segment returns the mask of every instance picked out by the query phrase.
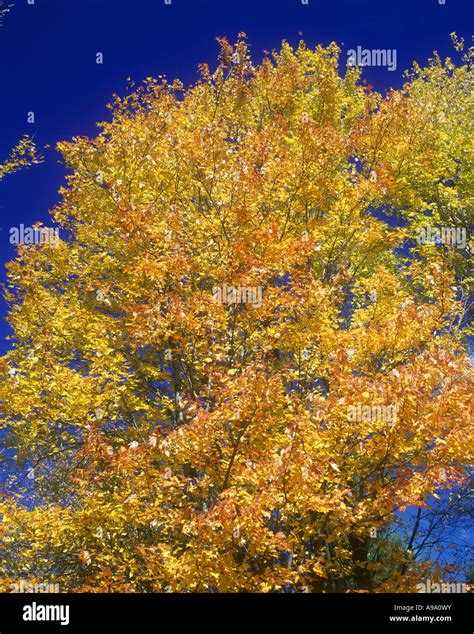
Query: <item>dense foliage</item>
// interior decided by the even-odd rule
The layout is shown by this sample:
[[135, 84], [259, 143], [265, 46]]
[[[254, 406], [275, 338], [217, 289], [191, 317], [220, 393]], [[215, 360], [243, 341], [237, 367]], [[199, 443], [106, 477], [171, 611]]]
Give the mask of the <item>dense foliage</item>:
[[180, 81], [152, 80], [112, 104], [113, 116], [95, 139], [79, 138], [58, 145], [71, 172], [53, 216], [63, 236], [58, 245], [20, 246], [17, 260], [9, 264], [9, 320], [14, 332], [12, 349], [0, 360], [0, 402], [6, 492], [0, 500], [1, 574], [5, 587], [15, 578], [58, 581], [63, 591], [396, 591], [414, 589], [432, 562], [418, 560], [395, 540], [384, 540], [383, 531], [407, 507], [427, 508], [432, 498], [463, 484], [472, 443], [470, 420], [471, 369], [464, 339], [469, 306], [469, 238], [463, 246], [416, 240], [423, 227], [472, 227], [472, 119], [469, 114], [470, 54], [458, 65], [435, 56], [427, 68], [414, 67], [402, 89], [381, 95], [362, 84], [358, 67], [339, 72], [340, 50], [335, 44], [310, 50], [302, 42], [295, 51], [287, 43], [255, 67], [243, 35], [233, 47], [223, 38], [217, 71], [202, 65], [198, 83], [185, 90]]

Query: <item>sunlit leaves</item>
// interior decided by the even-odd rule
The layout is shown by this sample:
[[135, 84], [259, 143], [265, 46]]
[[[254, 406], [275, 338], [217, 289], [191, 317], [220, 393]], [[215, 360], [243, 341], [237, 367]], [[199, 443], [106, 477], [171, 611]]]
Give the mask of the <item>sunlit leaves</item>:
[[[461, 103], [466, 70], [436, 61], [426, 69], [417, 69], [404, 88], [384, 97], [360, 86], [357, 69], [338, 75], [338, 46], [292, 49], [289, 45], [254, 67], [243, 34], [234, 47], [222, 39], [220, 63], [214, 73], [203, 65], [199, 82], [185, 91], [180, 83], [151, 79], [125, 99], [113, 98], [113, 121], [103, 123], [97, 139], [79, 138], [59, 146], [72, 173], [53, 218], [71, 235], [54, 249], [22, 246], [18, 259], [9, 264], [8, 298], [15, 345], [1, 361], [1, 421], [9, 449], [7, 466], [34, 470], [34, 481], [9, 478], [19, 499], [2, 499], [2, 533], [18, 547], [2, 560], [3, 577], [28, 576], [31, 568], [60, 575], [64, 590], [114, 591], [320, 591], [412, 588], [426, 568], [396, 543], [379, 541], [380, 561], [371, 560], [372, 535], [392, 521], [396, 512], [413, 505], [426, 506], [431, 495], [462, 482], [469, 453], [470, 367], [463, 340], [466, 303], [457, 286], [467, 278], [449, 248], [415, 244], [417, 230], [435, 209], [468, 200], [464, 177], [455, 180], [448, 195], [438, 182], [455, 168], [466, 170], [464, 125], [457, 125], [448, 141], [445, 127], [432, 124], [430, 106], [442, 109], [446, 117], [468, 117]], [[397, 224], [383, 220], [396, 214]], [[384, 416], [390, 406], [397, 417]]]

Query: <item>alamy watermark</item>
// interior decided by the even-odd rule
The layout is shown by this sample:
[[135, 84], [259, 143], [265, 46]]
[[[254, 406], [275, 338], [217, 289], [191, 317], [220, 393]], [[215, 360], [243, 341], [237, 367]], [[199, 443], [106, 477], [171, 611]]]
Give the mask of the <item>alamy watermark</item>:
[[262, 305], [262, 287], [251, 287], [229, 286], [225, 284], [221, 287], [213, 287], [212, 291], [213, 295], [213, 299], [216, 303], [229, 304], [251, 304], [255, 307], [260, 308]]
[[350, 49], [347, 53], [348, 58], [347, 63], [350, 66], [360, 66], [381, 67], [385, 66], [390, 71], [395, 71], [397, 67], [397, 49], [363, 49], [360, 45], [355, 49]]
[[393, 404], [389, 405], [384, 404], [378, 405], [375, 404], [371, 405], [359, 403], [347, 406], [347, 420], [351, 422], [382, 422], [389, 423], [392, 427], [397, 422], [397, 406]]
[[421, 582], [417, 584], [417, 593], [467, 593], [467, 588], [465, 583], [459, 582], [453, 582], [449, 583], [445, 582], [437, 583], [432, 583], [430, 579], [425, 582]]
[[427, 226], [420, 229], [417, 236], [417, 240], [418, 244], [441, 244], [448, 245], [462, 249], [465, 249], [467, 244], [467, 233], [465, 227], [445, 227], [447, 226], [437, 227]]
[[18, 581], [11, 584], [10, 589], [10, 593], [58, 593], [60, 592], [58, 583], [32, 583], [24, 579]]
[[10, 227], [10, 243], [15, 245], [24, 244], [28, 245], [33, 244], [44, 244], [53, 247], [57, 247], [59, 244], [59, 228], [43, 227], [33, 227], [20, 224], [19, 227]]

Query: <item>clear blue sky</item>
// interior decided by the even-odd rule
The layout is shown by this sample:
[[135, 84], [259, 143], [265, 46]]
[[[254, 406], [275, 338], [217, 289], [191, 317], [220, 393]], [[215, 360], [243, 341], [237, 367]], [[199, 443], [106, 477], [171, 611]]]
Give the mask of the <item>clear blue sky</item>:
[[[472, 0], [447, 0], [444, 6], [436, 0], [309, 0], [309, 6], [302, 5], [300, 0], [173, 0], [170, 7], [162, 0], [35, 0], [32, 6], [25, 0], [9, 0], [15, 5], [0, 30], [0, 72], [2, 83], [0, 106], [0, 161], [23, 134], [33, 134], [39, 147], [78, 135], [96, 135], [95, 123], [111, 116], [105, 107], [113, 92], [125, 93], [127, 75], [138, 82], [147, 76], [165, 74], [171, 79], [179, 76], [186, 84], [195, 80], [197, 64], [204, 62], [214, 66], [218, 49], [215, 37], [225, 35], [233, 41], [240, 30], [248, 34], [255, 58], [259, 58], [263, 50], [278, 47], [283, 38], [295, 45], [302, 36], [310, 46], [335, 40], [343, 47], [342, 59], [346, 60], [346, 51], [359, 45], [365, 48], [397, 49], [397, 70], [392, 72], [385, 68], [365, 69], [365, 77], [379, 90], [401, 86], [403, 72], [415, 60], [424, 64], [434, 49], [444, 56], [453, 53], [449, 33], [455, 31], [469, 43], [473, 17]], [[48, 211], [58, 200], [58, 188], [63, 182], [65, 171], [54, 149], [44, 151], [46, 162], [3, 179], [0, 186], [0, 283], [5, 281], [4, 263], [14, 257], [15, 252], [9, 241], [9, 228], [21, 224], [30, 225], [38, 219], [49, 225]], [[8, 329], [3, 320], [7, 305], [0, 299], [0, 353], [8, 347], [4, 339]], [[29, 110], [35, 112], [35, 125], [26, 123]], [[96, 65], [96, 52], [104, 53], [104, 65]]]

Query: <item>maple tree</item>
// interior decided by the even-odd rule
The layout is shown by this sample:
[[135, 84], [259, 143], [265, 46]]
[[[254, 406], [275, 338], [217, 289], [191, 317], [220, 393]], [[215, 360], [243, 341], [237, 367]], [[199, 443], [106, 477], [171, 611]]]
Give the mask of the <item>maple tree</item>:
[[[202, 64], [198, 82], [186, 90], [180, 82], [149, 78], [129, 95], [112, 100], [113, 117], [95, 139], [81, 137], [58, 145], [71, 172], [53, 216], [63, 235], [58, 245], [20, 245], [17, 259], [9, 264], [8, 298], [14, 346], [0, 361], [0, 408], [4, 454], [5, 492], [0, 501], [1, 573], [3, 585], [14, 579], [59, 580], [62, 591], [412, 591], [431, 565], [382, 535], [397, 513], [409, 507], [428, 508], [431, 499], [464, 483], [473, 438], [469, 422], [471, 368], [466, 349], [470, 249], [415, 242], [419, 229], [427, 224], [468, 226], [472, 219], [469, 96], [472, 50], [458, 64], [435, 56], [426, 69], [415, 65], [402, 88], [382, 95], [362, 84], [358, 67], [339, 72], [340, 50], [336, 44], [309, 50], [302, 41], [295, 51], [288, 43], [254, 66], [244, 34], [233, 47], [223, 38], [216, 72]], [[396, 417], [348, 415], [349, 406], [359, 412], [395, 405]], [[235, 289], [259, 289], [262, 301], [236, 301]]]

